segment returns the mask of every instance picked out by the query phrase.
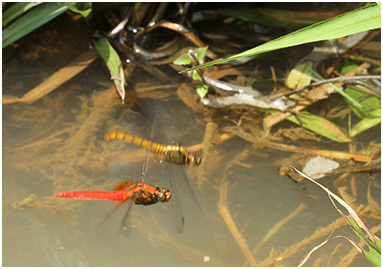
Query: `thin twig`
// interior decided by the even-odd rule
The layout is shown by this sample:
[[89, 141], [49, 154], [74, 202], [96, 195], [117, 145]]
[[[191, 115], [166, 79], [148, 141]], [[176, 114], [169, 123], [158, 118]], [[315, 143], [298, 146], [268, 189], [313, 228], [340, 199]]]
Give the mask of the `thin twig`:
[[225, 127], [224, 130], [230, 133], [234, 133], [243, 139], [254, 144], [255, 145], [287, 152], [294, 152], [312, 155], [318, 155], [324, 157], [330, 158], [351, 160], [361, 162], [370, 162], [372, 161], [370, 157], [365, 155], [338, 151], [327, 150], [313, 149], [300, 147], [292, 145], [285, 144], [268, 141], [267, 139], [257, 139], [251, 134], [235, 126], [231, 126], [229, 127]]
[[[296, 113], [304, 109], [308, 106], [320, 100], [327, 99], [334, 91], [330, 86], [326, 85], [321, 86], [316, 88], [310, 91], [306, 94], [304, 98], [299, 99], [297, 103], [294, 107], [290, 108], [290, 111], [277, 111], [267, 116], [263, 120], [263, 125], [266, 130], [270, 129], [271, 127], [285, 119], [291, 115], [295, 112]], [[349, 77], [354, 76], [366, 68], [367, 64], [364, 63], [355, 69], [348, 72], [344, 77]], [[339, 87], [342, 86], [342, 82], [335, 82], [335, 86]]]

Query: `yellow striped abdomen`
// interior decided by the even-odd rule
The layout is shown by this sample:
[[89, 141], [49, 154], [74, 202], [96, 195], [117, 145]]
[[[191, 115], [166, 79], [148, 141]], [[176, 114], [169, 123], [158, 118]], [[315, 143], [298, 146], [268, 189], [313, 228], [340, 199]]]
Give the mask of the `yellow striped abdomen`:
[[157, 154], [163, 154], [166, 160], [167, 161], [179, 164], [195, 165], [199, 165], [202, 159], [198, 156], [193, 155], [193, 154], [186, 150], [186, 148], [178, 143], [173, 145], [164, 145], [156, 143], [150, 141], [134, 135], [127, 133], [117, 131], [113, 131], [104, 135], [106, 141], [117, 140], [123, 140], [141, 147], [148, 149], [150, 146], [150, 151]]
[[142, 138], [128, 133], [116, 131], [112, 131], [112, 132], [105, 134], [105, 139], [106, 141], [119, 140], [127, 141], [128, 142], [147, 149], [150, 147], [150, 151], [154, 153], [161, 154], [165, 152], [165, 146], [162, 145], [157, 143], [152, 142], [152, 143], [148, 140]]

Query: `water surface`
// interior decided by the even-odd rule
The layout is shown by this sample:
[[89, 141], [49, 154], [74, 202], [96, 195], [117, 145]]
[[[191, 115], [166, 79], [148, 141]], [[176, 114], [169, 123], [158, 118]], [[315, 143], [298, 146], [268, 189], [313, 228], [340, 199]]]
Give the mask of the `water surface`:
[[[278, 170], [292, 155], [274, 150], [253, 148], [251, 144], [236, 137], [214, 145], [203, 167], [183, 167], [179, 175], [173, 173], [177, 186], [177, 199], [172, 199], [168, 205], [134, 206], [128, 220], [127, 231], [118, 231], [124, 208], [108, 218], [108, 225], [98, 225], [113, 209], [114, 201], [78, 201], [55, 198], [56, 192], [80, 190], [111, 190], [119, 179], [137, 179], [142, 165], [146, 160], [146, 151], [128, 143], [104, 141], [104, 134], [117, 128], [144, 136], [176, 142], [191, 146], [202, 143], [207, 121], [202, 114], [196, 113], [180, 100], [176, 90], [188, 81], [166, 67], [159, 68], [169, 79], [164, 79], [137, 68], [128, 83], [128, 104], [123, 107], [110, 79], [106, 68], [100, 59], [76, 77], [47, 96], [30, 105], [3, 105], [3, 266], [238, 266], [249, 265], [245, 257], [243, 247], [247, 245], [258, 265], [283, 265], [296, 266], [312, 247], [322, 242], [336, 226], [335, 234], [352, 235], [351, 229], [341, 221], [333, 222], [340, 217], [325, 194], [315, 186], [306, 182], [306, 191], [302, 191], [297, 184], [286, 178], [281, 178]], [[60, 61], [44, 58], [33, 59], [25, 56], [32, 53], [33, 46], [15, 52], [14, 59], [3, 62], [3, 93], [22, 95], [62, 66], [63, 59], [72, 60], [72, 53], [60, 56]], [[353, 249], [346, 240], [337, 239], [330, 242], [314, 254], [307, 264], [313, 266], [316, 260], [321, 259], [320, 266], [333, 265]], [[146, 117], [147, 121], [134, 120], [131, 126], [121, 116], [126, 109], [131, 108], [143, 119], [154, 103], [161, 103], [173, 122], [166, 127], [166, 122], [159, 125], [157, 134], [152, 137], [153, 117]], [[380, 204], [380, 175], [355, 174], [357, 204], [368, 204], [367, 193], [370, 188], [372, 197]], [[185, 222], [184, 233], [178, 233], [174, 227], [174, 205], [180, 201]], [[242, 245], [238, 244], [224, 220], [222, 212], [231, 217], [243, 240]], [[147, 180], [153, 184], [166, 184], [159, 165]], [[305, 240], [321, 227], [327, 227], [326, 233], [306, 245]], [[357, 255], [351, 265], [362, 266], [370, 265], [361, 255]], [[333, 181], [337, 176], [324, 178], [320, 182], [334, 190]], [[191, 185], [176, 182], [182, 172], [186, 175]], [[373, 217], [367, 218], [367, 226], [373, 227], [381, 222]], [[279, 228], [266, 241], [264, 237], [279, 223]], [[348, 194], [351, 189], [348, 180], [344, 184]], [[232, 125], [229, 118], [223, 125]], [[189, 194], [192, 190], [198, 202]], [[286, 220], [297, 209], [297, 214]], [[331, 149], [328, 142], [322, 146]], [[222, 191], [227, 186], [227, 195]], [[303, 145], [310, 148], [310, 142]], [[295, 245], [289, 253], [288, 248]], [[377, 133], [371, 132], [373, 138]]]

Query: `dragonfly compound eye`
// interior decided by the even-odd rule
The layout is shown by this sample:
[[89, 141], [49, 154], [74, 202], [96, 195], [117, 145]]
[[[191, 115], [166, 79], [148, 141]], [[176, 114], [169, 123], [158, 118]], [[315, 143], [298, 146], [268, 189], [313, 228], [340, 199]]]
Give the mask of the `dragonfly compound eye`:
[[171, 198], [172, 194], [169, 192], [167, 192], [165, 198], [166, 196], [166, 202], [168, 202]]
[[163, 202], [168, 202], [171, 198], [172, 195], [167, 188], [162, 188], [161, 190], [160, 197], [160, 201]]
[[192, 164], [195, 165], [199, 165], [201, 162], [201, 157], [199, 156], [194, 156], [193, 154], [191, 161]]

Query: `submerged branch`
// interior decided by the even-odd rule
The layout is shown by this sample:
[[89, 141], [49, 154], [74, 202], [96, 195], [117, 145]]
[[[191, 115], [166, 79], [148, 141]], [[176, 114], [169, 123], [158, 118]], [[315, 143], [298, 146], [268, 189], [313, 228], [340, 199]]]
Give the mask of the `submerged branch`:
[[266, 242], [270, 240], [272, 236], [276, 234], [284, 225], [295, 217], [299, 215], [301, 211], [303, 211], [306, 207], [306, 205], [301, 203], [295, 210], [286, 217], [280, 221], [270, 229], [261, 241], [256, 246], [253, 251], [253, 253], [255, 256], [262, 247], [263, 247]]
[[250, 265], [251, 266], [256, 266], [256, 261], [253, 256], [246, 242], [240, 233], [235, 223], [232, 218], [229, 210], [227, 204], [227, 191], [228, 183], [226, 180], [222, 180], [220, 188], [220, 197], [218, 205], [218, 209], [221, 215], [229, 229], [235, 240], [241, 249], [246, 258]]
[[235, 126], [233, 127], [226, 127], [225, 131], [236, 134], [243, 139], [256, 145], [277, 150], [291, 152], [296, 152], [304, 154], [315, 155], [330, 158], [350, 160], [361, 162], [370, 162], [373, 160], [368, 156], [360, 154], [343, 152], [337, 151], [326, 150], [314, 149], [299, 147], [291, 145], [284, 144], [272, 142], [265, 139], [256, 139], [250, 134], [246, 132]]
[[77, 58], [66, 66], [62, 68], [53, 74], [47, 79], [43, 82], [20, 98], [12, 96], [3, 96], [2, 104], [10, 104], [15, 103], [30, 104], [34, 102], [48, 94], [72, 78], [83, 70], [99, 56], [96, 50], [92, 49], [84, 53]]

